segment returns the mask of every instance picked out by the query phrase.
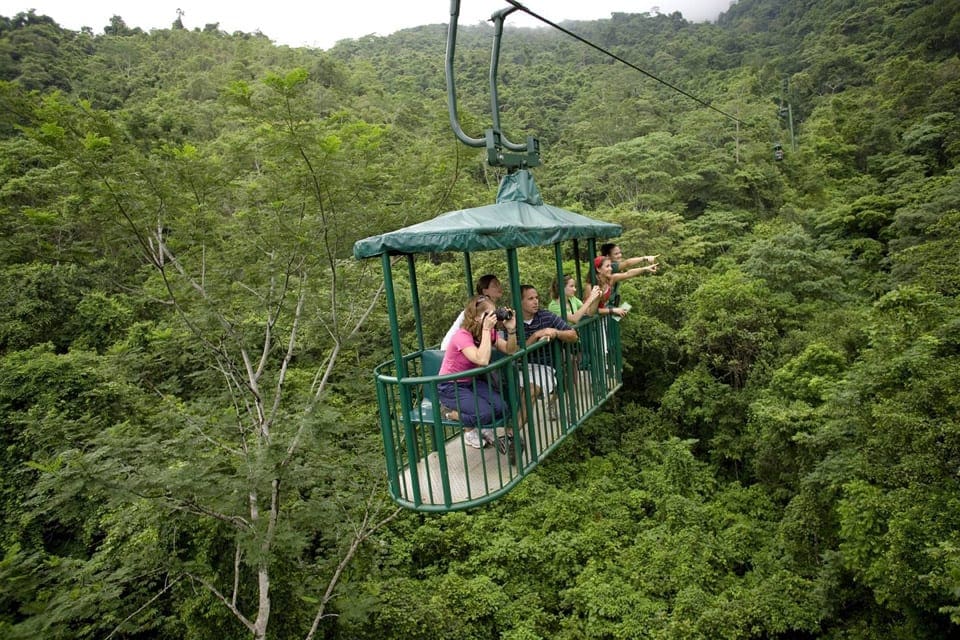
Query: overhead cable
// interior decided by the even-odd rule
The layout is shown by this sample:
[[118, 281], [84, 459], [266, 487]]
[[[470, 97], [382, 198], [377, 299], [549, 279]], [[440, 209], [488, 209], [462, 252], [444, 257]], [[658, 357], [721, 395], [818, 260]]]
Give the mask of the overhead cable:
[[706, 107], [723, 115], [741, 124], [747, 124], [738, 118], [722, 110], [676, 86], [656, 76], [634, 64], [557, 24], [527, 8], [517, 0], [505, 0], [513, 7], [589, 46], [670, 88]]

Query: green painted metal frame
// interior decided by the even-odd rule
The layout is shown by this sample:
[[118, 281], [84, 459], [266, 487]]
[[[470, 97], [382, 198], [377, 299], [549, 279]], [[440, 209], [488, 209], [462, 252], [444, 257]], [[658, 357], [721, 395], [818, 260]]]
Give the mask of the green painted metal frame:
[[[513, 309], [521, 310], [518, 246], [546, 246], [553, 243], [557, 282], [563, 282], [562, 241], [573, 241], [577, 283], [582, 282], [579, 238], [588, 238], [590, 256], [596, 255], [596, 234], [607, 238], [620, 234], [620, 227], [545, 205], [527, 170], [540, 164], [539, 141], [528, 135], [524, 144], [511, 142], [501, 129], [497, 79], [504, 19], [519, 8], [514, 6], [493, 13], [494, 37], [489, 79], [493, 125], [481, 139], [466, 135], [459, 122], [453, 71], [460, 0], [451, 0], [445, 66], [449, 121], [456, 137], [469, 147], [486, 147], [488, 164], [508, 168], [493, 207], [456, 211], [434, 219], [442, 224], [433, 233], [409, 232], [416, 226], [356, 242], [353, 249], [357, 259], [380, 255], [384, 275], [393, 360], [375, 368], [380, 421], [391, 497], [400, 505], [421, 511], [451, 511], [479, 506], [504, 495], [606, 401], [622, 384], [622, 363], [618, 325], [598, 315], [577, 324], [583, 342], [576, 348], [554, 341], [521, 347], [517, 352], [481, 368], [450, 376], [422, 375], [425, 344], [413, 251], [462, 250], [467, 297], [474, 293], [470, 250], [504, 248]], [[508, 481], [492, 492], [486, 480], [486, 466], [482, 466], [487, 493], [475, 499], [470, 495], [468, 475], [467, 499], [453, 502], [446, 453], [447, 432], [441, 409], [424, 411], [422, 385], [433, 385], [431, 397], [437, 398], [437, 383], [464, 377], [485, 375], [493, 370], [506, 373], [511, 408], [521, 403], [525, 420], [527, 450], [514, 440], [517, 472], [508, 464]], [[560, 433], [541, 448], [540, 436], [549, 399], [530, 396], [530, 354], [544, 348], [551, 349], [555, 372]], [[406, 254], [418, 350], [403, 354], [390, 255]], [[423, 487], [418, 472], [421, 457], [426, 466], [427, 430], [441, 466], [441, 503], [424, 501], [424, 490], [432, 499], [434, 491], [428, 472]], [[581, 357], [588, 363], [590, 394], [584, 398], [577, 397], [576, 390], [581, 374]], [[400, 483], [404, 467], [410, 471], [409, 497]], [[518, 374], [524, 390], [517, 399], [512, 390]], [[518, 344], [526, 345], [523, 323], [518, 321]], [[517, 434], [519, 416], [513, 410], [509, 427]], [[561, 286], [561, 314], [566, 317], [566, 300]], [[466, 464], [466, 450], [461, 433], [461, 449]], [[556, 435], [548, 424], [544, 435]], [[590, 262], [590, 276], [594, 280], [594, 266]]]
[[[535, 344], [469, 373], [478, 376], [501, 370], [513, 389], [513, 380], [522, 381], [522, 389], [531, 389], [527, 365], [534, 350], [542, 348], [552, 349], [554, 362], [568, 364], [556, 367], [556, 388], [559, 434], [544, 445], [540, 430], [547, 413], [546, 399], [522, 393], [510, 400], [517, 409], [522, 402], [527, 418], [523, 430], [526, 449], [522, 452], [516, 442], [514, 453], [521, 462], [493, 491], [485, 474], [484, 486], [464, 500], [453, 501], [445, 443], [461, 436], [434, 411], [430, 420], [416, 420], [418, 406], [423, 394], [417, 391], [423, 385], [432, 385], [464, 375], [424, 376], [420, 360], [426, 348], [414, 254], [405, 256], [410, 286], [411, 306], [416, 327], [416, 351], [404, 355], [398, 321], [399, 311], [391, 257], [383, 253], [381, 260], [385, 281], [385, 296], [389, 317], [393, 360], [379, 365], [375, 371], [377, 401], [391, 498], [401, 506], [423, 512], [447, 512], [477, 507], [499, 498], [513, 488], [565, 439], [613, 395], [622, 383], [622, 360], [619, 337], [619, 325], [602, 316], [588, 317], [577, 326], [582, 338], [575, 349], [554, 341]], [[520, 309], [520, 276], [518, 250], [506, 249], [506, 263], [512, 308]], [[439, 486], [434, 486], [429, 475], [409, 472], [431, 452], [435, 452], [441, 480]], [[574, 392], [582, 373], [569, 365], [577, 361], [574, 350], [588, 362], [589, 391]], [[558, 243], [553, 246], [557, 278], [563, 281], [563, 247]], [[472, 267], [469, 253], [463, 253], [468, 293], [472, 293]], [[581, 259], [579, 243], [574, 241], [573, 247], [579, 284]], [[520, 429], [515, 410], [508, 429]], [[518, 324], [518, 342], [524, 345], [523, 322]], [[596, 253], [595, 239], [588, 241], [590, 255]], [[595, 274], [590, 260], [590, 276]], [[564, 317], [567, 304], [562, 304]]]

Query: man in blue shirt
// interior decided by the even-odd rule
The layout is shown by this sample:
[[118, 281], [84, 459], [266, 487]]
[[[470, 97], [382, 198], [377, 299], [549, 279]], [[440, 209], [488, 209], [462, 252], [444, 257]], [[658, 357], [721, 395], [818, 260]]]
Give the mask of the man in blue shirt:
[[[555, 339], [568, 343], [577, 342], [579, 338], [576, 330], [560, 317], [550, 311], [541, 309], [537, 290], [532, 285], [521, 285], [521, 308], [525, 343], [528, 347], [541, 340], [549, 341]], [[532, 397], [536, 398], [541, 392], [547, 396], [553, 392], [555, 384], [555, 375], [552, 349], [550, 345], [545, 345], [529, 356], [528, 375], [534, 386]], [[552, 401], [549, 406], [551, 420], [556, 418], [555, 406]]]

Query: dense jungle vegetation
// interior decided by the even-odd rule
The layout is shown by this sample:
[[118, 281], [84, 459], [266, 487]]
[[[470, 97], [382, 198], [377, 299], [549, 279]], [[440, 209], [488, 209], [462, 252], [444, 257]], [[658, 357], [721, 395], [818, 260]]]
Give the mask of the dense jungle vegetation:
[[[371, 370], [388, 357], [379, 265], [352, 259], [354, 240], [494, 199], [500, 174], [450, 133], [444, 85], [445, 5], [438, 3], [438, 24], [341, 43], [327, 51], [276, 46], [263, 34], [225, 33], [215, 24], [141, 32], [116, 17], [100, 33], [68, 31], [35, 12], [0, 18], [0, 468], [0, 637], [37, 639], [405, 638], [906, 640], [957, 637], [960, 620], [960, 186], [960, 0], [741, 0], [712, 24], [688, 24], [681, 15], [624, 14], [564, 26], [744, 121], [741, 125], [553, 30], [507, 29], [501, 62], [502, 122], [510, 138], [539, 137], [545, 164], [533, 171], [546, 202], [623, 224], [626, 254], [661, 254], [662, 272], [625, 285], [625, 389], [508, 497], [476, 511], [431, 517], [399, 511], [387, 500]], [[460, 29], [457, 79], [463, 127], [475, 136], [489, 125], [487, 82], [491, 26], [470, 24]], [[424, 267], [429, 336], [438, 340], [464, 297], [457, 257], [439, 254]]]

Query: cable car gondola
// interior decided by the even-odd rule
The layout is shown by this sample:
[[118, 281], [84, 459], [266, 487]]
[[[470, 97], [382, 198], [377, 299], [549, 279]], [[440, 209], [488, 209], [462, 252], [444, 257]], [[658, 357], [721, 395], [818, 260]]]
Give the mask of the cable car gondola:
[[[512, 143], [501, 133], [496, 96], [496, 70], [503, 20], [513, 9], [494, 13], [495, 34], [490, 76], [494, 126], [481, 139], [464, 135], [457, 118], [452, 68], [460, 0], [451, 0], [446, 72], [451, 123], [458, 138], [469, 146], [486, 147], [488, 163], [508, 170], [500, 184], [495, 204], [449, 212], [412, 226], [357, 241], [353, 251], [356, 259], [380, 258], [384, 276], [393, 358], [375, 368], [374, 375], [390, 495], [398, 505], [423, 512], [447, 512], [480, 506], [505, 494], [536, 468], [543, 459], [617, 391], [623, 381], [619, 326], [607, 316], [592, 316], [577, 324], [578, 342], [539, 341], [468, 372], [438, 376], [443, 352], [425, 339], [416, 262], [439, 252], [460, 252], [468, 297], [472, 292], [471, 254], [489, 251], [503, 252], [503, 265], [508, 276], [512, 308], [520, 309], [521, 276], [517, 254], [526, 248], [552, 246], [558, 281], [563, 282], [563, 250], [573, 251], [577, 282], [582, 282], [581, 263], [591, 264], [599, 241], [621, 235], [621, 226], [544, 204], [529, 168], [539, 164], [539, 144], [530, 137], [522, 144]], [[497, 434], [497, 446], [475, 449], [465, 443], [463, 425], [439, 409], [437, 384], [464, 378], [497, 380], [513, 410], [506, 417], [482, 426]], [[543, 349], [550, 349], [555, 369], [555, 417], [549, 408], [550, 398], [530, 392], [532, 385], [526, 365]], [[414, 321], [415, 349], [404, 354], [400, 323], [401, 309], [392, 265], [399, 256], [406, 262], [409, 299]], [[522, 322], [517, 322], [518, 344], [524, 345]]]

